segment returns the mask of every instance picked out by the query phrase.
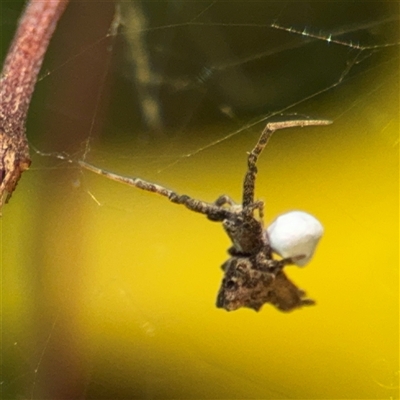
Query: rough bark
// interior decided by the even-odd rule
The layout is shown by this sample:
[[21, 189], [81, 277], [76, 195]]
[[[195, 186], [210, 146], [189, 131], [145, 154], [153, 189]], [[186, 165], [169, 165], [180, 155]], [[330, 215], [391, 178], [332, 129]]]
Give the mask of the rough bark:
[[19, 22], [17, 31], [6, 58], [0, 78], [0, 208], [9, 199], [17, 184], [23, 171], [29, 168], [31, 162], [29, 152], [28, 142], [26, 136], [26, 122], [27, 114], [39, 71], [47, 48], [57, 23], [69, 0], [30, 0]]

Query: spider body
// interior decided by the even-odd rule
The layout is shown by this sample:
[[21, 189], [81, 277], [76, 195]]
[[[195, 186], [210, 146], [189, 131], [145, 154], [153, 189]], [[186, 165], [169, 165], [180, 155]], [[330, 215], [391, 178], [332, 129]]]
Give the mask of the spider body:
[[314, 305], [314, 301], [305, 297], [305, 292], [297, 288], [286, 276], [282, 269], [285, 263], [273, 259], [269, 256], [260, 251], [258, 254], [251, 256], [232, 256], [224, 265], [224, 277], [217, 296], [216, 307], [231, 311], [244, 307], [259, 311], [265, 303], [269, 303], [273, 305], [281, 311], [289, 311], [307, 305]]
[[[314, 301], [305, 297], [305, 292], [295, 286], [286, 276], [283, 270], [285, 266], [292, 264], [304, 265], [308, 262], [323, 231], [322, 227], [315, 218], [302, 212], [286, 213], [286, 217], [277, 221], [270, 232], [263, 228], [264, 202], [254, 200], [255, 184], [257, 169], [256, 164], [259, 156], [267, 144], [269, 139], [276, 130], [293, 127], [331, 124], [326, 120], [296, 120], [280, 122], [268, 123], [262, 133], [256, 145], [248, 156], [248, 168], [244, 179], [242, 204], [237, 204], [227, 195], [220, 196], [214, 203], [209, 203], [176, 193], [159, 185], [145, 181], [139, 178], [127, 178], [103, 170], [83, 161], [78, 162], [82, 167], [116, 181], [167, 197], [171, 202], [183, 205], [191, 210], [205, 215], [212, 221], [221, 222], [232, 243], [232, 247], [228, 251], [230, 257], [222, 266], [224, 276], [217, 296], [216, 307], [231, 311], [244, 307], [259, 311], [265, 303], [269, 303], [282, 311], [289, 311], [303, 306], [314, 305]], [[279, 260], [273, 258], [274, 251], [286, 257]], [[276, 247], [272, 248], [269, 238], [270, 233]], [[290, 229], [293, 220], [293, 233]]]
[[[262, 230], [262, 226], [259, 221], [252, 217], [246, 218], [245, 219], [241, 213], [232, 212], [225, 218], [221, 220], [223, 227], [233, 244], [232, 251], [236, 254], [243, 254], [247, 255], [252, 254], [261, 248], [263, 244], [263, 241], [261, 237]], [[214, 221], [216, 219], [210, 219]]]
[[251, 215], [247, 215], [242, 212], [237, 215], [233, 214], [231, 218], [226, 219], [222, 222], [224, 228], [231, 240], [236, 253], [246, 255], [251, 255], [256, 253], [262, 249], [265, 245], [265, 241], [262, 236], [263, 229], [261, 222], [257, 220]]
[[[279, 260], [273, 259], [272, 252], [267, 236], [263, 227], [262, 217], [264, 202], [257, 202], [244, 208], [240, 205], [237, 205], [225, 195], [220, 198], [229, 199], [228, 203], [230, 208], [228, 216], [222, 220], [222, 225], [230, 238], [233, 245], [228, 251], [231, 256], [222, 266], [224, 276], [217, 296], [216, 307], [231, 311], [244, 307], [250, 308], [259, 311], [265, 303], [270, 303], [282, 311], [288, 311], [306, 305], [313, 305], [314, 301], [304, 297], [305, 293], [297, 288], [286, 276], [283, 271], [283, 266], [294, 263], [290, 258]], [[258, 220], [254, 215], [254, 209], [258, 209], [260, 216]], [[219, 205], [219, 199], [214, 204]]]

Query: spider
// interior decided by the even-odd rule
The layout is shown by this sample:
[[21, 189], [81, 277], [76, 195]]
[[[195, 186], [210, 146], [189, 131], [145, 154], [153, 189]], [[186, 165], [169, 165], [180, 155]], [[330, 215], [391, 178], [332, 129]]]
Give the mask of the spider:
[[[84, 161], [79, 161], [80, 166], [93, 172], [119, 182], [167, 197], [171, 202], [183, 205], [192, 211], [204, 214], [211, 221], [221, 222], [232, 243], [228, 251], [230, 257], [222, 265], [224, 276], [217, 296], [216, 307], [231, 311], [244, 307], [259, 311], [265, 303], [269, 303], [282, 311], [289, 311], [301, 307], [315, 304], [314, 300], [305, 297], [305, 293], [289, 280], [284, 272], [284, 267], [293, 264], [303, 266], [309, 261], [323, 232], [321, 224], [312, 216], [301, 211], [291, 212], [278, 217], [268, 229], [264, 229], [263, 219], [264, 213], [264, 202], [254, 199], [255, 183], [257, 172], [257, 160], [274, 132], [283, 128], [323, 125], [328, 125], [332, 121], [307, 119], [267, 123], [256, 145], [248, 155], [247, 168], [244, 180], [242, 200], [241, 204], [237, 204], [228, 195], [222, 195], [213, 204], [179, 194], [162, 186], [137, 178], [123, 177], [96, 167]], [[273, 257], [274, 252], [282, 257], [278, 259]]]

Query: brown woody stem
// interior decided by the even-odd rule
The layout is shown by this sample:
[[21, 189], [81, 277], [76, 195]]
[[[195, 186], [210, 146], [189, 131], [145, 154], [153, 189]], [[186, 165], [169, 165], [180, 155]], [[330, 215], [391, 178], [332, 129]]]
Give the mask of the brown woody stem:
[[25, 134], [27, 113], [39, 71], [47, 48], [57, 23], [69, 0], [30, 0], [19, 23], [17, 31], [6, 58], [0, 78], [0, 208], [7, 201], [14, 189], [23, 171], [27, 169], [31, 163], [27, 139]]

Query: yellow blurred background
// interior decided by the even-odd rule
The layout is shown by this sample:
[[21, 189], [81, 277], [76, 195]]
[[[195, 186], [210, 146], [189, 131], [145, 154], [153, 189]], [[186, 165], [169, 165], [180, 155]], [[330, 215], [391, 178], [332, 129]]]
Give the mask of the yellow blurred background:
[[[294, 129], [277, 132], [260, 159], [256, 189], [258, 198], [266, 201], [266, 224], [285, 211], [298, 208], [314, 214], [323, 224], [326, 232], [311, 263], [305, 268], [288, 267], [286, 274], [318, 304], [286, 314], [266, 305], [259, 313], [245, 309], [229, 313], [214, 306], [222, 276], [220, 265], [225, 261], [230, 243], [221, 226], [155, 195], [118, 184], [62, 161], [49, 161], [35, 154], [31, 170], [25, 174], [1, 218], [2, 246], [3, 355], [8, 361], [2, 384], [6, 394], [15, 393], [23, 398], [40, 399], [65, 384], [65, 393], [82, 391], [82, 398], [119, 399], [396, 399], [399, 391], [399, 97], [398, 66], [389, 63], [301, 105], [293, 111], [334, 120], [328, 127]], [[142, 142], [95, 145], [88, 155], [88, 161], [119, 174], [137, 176], [209, 202], [226, 193], [240, 201], [247, 152], [254, 146], [263, 127], [263, 122], [190, 157], [179, 158], [203, 147], [245, 125], [247, 121], [237, 121], [227, 126], [209, 126], [206, 133], [200, 131], [154, 147]], [[373, 75], [379, 84], [370, 81]]]
[[[260, 313], [243, 309], [230, 314], [213, 306], [222, 275], [219, 267], [227, 257], [228, 240], [221, 226], [157, 196], [136, 190], [77, 169], [41, 169], [34, 166], [23, 178], [2, 219], [3, 317], [7, 322], [7, 331], [3, 333], [3, 351], [14, 354], [16, 369], [11, 376], [19, 386], [21, 380], [36, 391], [48, 380], [56, 379], [57, 371], [53, 369], [58, 356], [68, 360], [67, 374], [76, 374], [88, 391], [101, 398], [234, 398], [395, 398], [398, 388], [398, 174], [398, 121], [393, 110], [398, 101], [397, 77], [369, 93], [359, 102], [348, 98], [341, 114], [324, 104], [325, 113], [317, 101], [307, 105], [309, 114], [333, 117], [334, 124], [328, 127], [296, 129], [277, 132], [260, 160], [256, 196], [266, 201], [267, 222], [289, 209], [302, 209], [314, 214], [323, 222], [326, 233], [311, 264], [304, 269], [288, 268], [288, 275], [317, 302], [317, 306], [283, 314], [266, 305]], [[225, 192], [239, 200], [247, 153], [258, 138], [261, 125], [157, 173], [158, 164], [147, 154], [132, 161], [111, 151], [102, 163], [115, 165], [114, 171], [124, 170], [209, 202]], [[342, 93], [338, 94], [328, 101], [335, 105]]]

